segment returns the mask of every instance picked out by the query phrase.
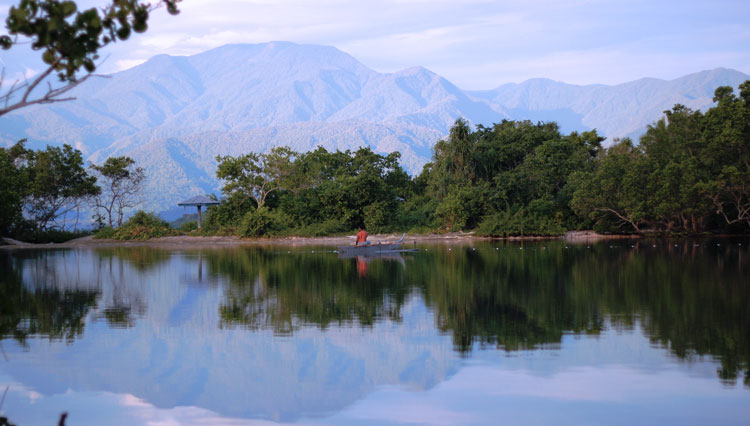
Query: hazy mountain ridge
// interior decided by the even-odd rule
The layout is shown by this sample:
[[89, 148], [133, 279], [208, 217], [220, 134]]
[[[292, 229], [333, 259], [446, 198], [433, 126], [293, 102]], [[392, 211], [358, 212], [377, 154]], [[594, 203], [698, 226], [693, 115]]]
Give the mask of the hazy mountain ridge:
[[[712, 98], [716, 87], [727, 85], [736, 87], [750, 76], [735, 70], [718, 68], [713, 70], [698, 72], [673, 80], [646, 78], [613, 86], [597, 85], [578, 86], [546, 79], [532, 79], [519, 84], [512, 83], [502, 85], [493, 90], [468, 92], [476, 97], [508, 110], [513, 120], [547, 115], [551, 117], [562, 116], [558, 121], [566, 130], [595, 129], [609, 138], [630, 136], [636, 138], [645, 131], [647, 125], [659, 119], [664, 111], [679, 103], [696, 110], [705, 110], [713, 104]], [[569, 117], [578, 117], [577, 122]]]
[[736, 86], [750, 77], [735, 70], [718, 69], [691, 74], [675, 80], [643, 79], [614, 86], [595, 85], [577, 86], [538, 78], [518, 84], [505, 84], [489, 91], [464, 91], [438, 75], [420, 66], [392, 73], [377, 73], [358, 62], [355, 58], [332, 47], [273, 42], [253, 45], [228, 45], [188, 57], [156, 56], [139, 66], [102, 78], [91, 79], [74, 90], [77, 101], [30, 107], [0, 118], [0, 143], [10, 144], [25, 136], [35, 148], [49, 144], [68, 143], [83, 151], [89, 161], [100, 162], [110, 155], [130, 155], [146, 168], [149, 177], [146, 208], [161, 211], [192, 195], [219, 190], [215, 177], [215, 155], [235, 155], [285, 144], [301, 152], [323, 146], [329, 149], [354, 149], [367, 144], [378, 152], [401, 151], [404, 168], [416, 174], [429, 159], [431, 146], [447, 132], [457, 117], [464, 117], [472, 123], [488, 125], [508, 118], [559, 122], [564, 132], [595, 128], [608, 137], [636, 136], [677, 102], [698, 110], [710, 107], [714, 89], [722, 85]]

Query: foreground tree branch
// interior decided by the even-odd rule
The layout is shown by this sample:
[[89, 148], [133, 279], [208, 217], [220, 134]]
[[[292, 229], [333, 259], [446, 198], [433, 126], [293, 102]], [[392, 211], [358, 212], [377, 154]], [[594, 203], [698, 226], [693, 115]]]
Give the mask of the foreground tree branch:
[[[95, 74], [99, 49], [118, 40], [127, 40], [132, 32], [142, 33], [146, 31], [149, 12], [164, 5], [170, 14], [178, 14], [177, 4], [182, 0], [159, 0], [155, 5], [137, 0], [116, 0], [102, 9], [92, 8], [79, 12], [75, 2], [67, 0], [20, 0], [19, 5], [11, 7], [5, 23], [9, 34], [0, 36], [0, 47], [7, 50], [20, 43], [19, 36], [31, 40], [32, 50], [42, 50], [42, 60], [49, 66], [31, 82], [25, 81], [22, 85], [18, 79], [5, 89], [5, 69], [0, 78], [0, 116], [29, 105], [68, 101], [76, 98], [62, 96]], [[58, 87], [47, 81], [47, 92], [34, 96], [40, 85], [55, 73], [59, 81]]]

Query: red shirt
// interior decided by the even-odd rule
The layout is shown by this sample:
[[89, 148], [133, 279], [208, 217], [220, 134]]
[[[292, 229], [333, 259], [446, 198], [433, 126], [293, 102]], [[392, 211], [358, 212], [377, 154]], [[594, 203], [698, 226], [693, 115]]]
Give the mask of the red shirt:
[[366, 242], [366, 240], [368, 236], [367, 232], [364, 230], [360, 230], [357, 235], [355, 245]]

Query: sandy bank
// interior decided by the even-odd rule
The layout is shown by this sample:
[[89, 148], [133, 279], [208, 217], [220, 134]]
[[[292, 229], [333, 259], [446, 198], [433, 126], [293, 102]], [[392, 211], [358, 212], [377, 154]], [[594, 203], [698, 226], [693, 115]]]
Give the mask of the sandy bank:
[[641, 238], [637, 235], [606, 235], [598, 234], [591, 230], [584, 230], [580, 231], [569, 231], [562, 237], [566, 242], [575, 243], [591, 243], [599, 241], [618, 239], [628, 239]]
[[[95, 239], [91, 236], [75, 239], [64, 243], [38, 244], [27, 243], [6, 238], [1, 238], [6, 244], [0, 245], [0, 249], [61, 248], [135, 247], [142, 246], [165, 248], [214, 248], [250, 245], [262, 245], [307, 246], [311, 245], [328, 246], [353, 245], [356, 236], [349, 236], [261, 238], [255, 239], [232, 236], [175, 236], [156, 238], [144, 241], [133, 240], [125, 241], [106, 239]], [[440, 244], [464, 244], [476, 241], [506, 240], [511, 241], [526, 241], [562, 239], [570, 243], [591, 243], [604, 240], [640, 238], [634, 235], [604, 235], [598, 234], [593, 231], [572, 231], [567, 233], [562, 237], [537, 237], [531, 236], [498, 238], [480, 237], [469, 233], [457, 232], [441, 234], [422, 234], [406, 235], [405, 244], [421, 243]], [[394, 241], [400, 238], [401, 234], [376, 234], [368, 238], [372, 243]]]
[[[232, 236], [175, 236], [156, 238], [144, 241], [133, 240], [129, 241], [124, 241], [108, 239], [95, 239], [91, 236], [75, 239], [64, 243], [38, 244], [26, 243], [6, 238], [3, 239], [7, 244], [0, 247], [0, 249], [63, 248], [133, 247], [144, 246], [166, 248], [213, 248], [252, 245], [276, 245], [295, 246], [322, 245], [326, 246], [353, 245], [356, 236], [323, 237], [295, 237], [251, 239]], [[433, 243], [463, 243], [473, 241], [491, 240], [488, 238], [475, 236], [470, 233], [448, 233], [444, 234], [406, 235], [404, 242], [408, 244], [426, 242]], [[367, 239], [373, 243], [400, 240], [401, 234], [379, 234], [371, 236]]]

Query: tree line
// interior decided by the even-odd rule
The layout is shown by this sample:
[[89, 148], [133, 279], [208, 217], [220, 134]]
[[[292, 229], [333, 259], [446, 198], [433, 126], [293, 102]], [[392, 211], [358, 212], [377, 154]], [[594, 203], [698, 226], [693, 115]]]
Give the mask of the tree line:
[[577, 214], [590, 220], [601, 229], [616, 229], [639, 233], [645, 230], [693, 233], [709, 230], [746, 231], [750, 228], [750, 80], [740, 84], [740, 93], [737, 97], [729, 86], [716, 89], [714, 100], [718, 104], [704, 113], [677, 105], [661, 119], [649, 127], [637, 146], [628, 139], [617, 142], [603, 153], [593, 170], [579, 172], [572, 178], [575, 183], [571, 206]]
[[[535, 235], [560, 235], [569, 230], [592, 229], [605, 233], [686, 233], [718, 232], [745, 233], [750, 230], [750, 81], [745, 81], [736, 96], [729, 86], [715, 90], [716, 105], [704, 113], [677, 104], [649, 128], [636, 145], [631, 139], [616, 140], [607, 148], [595, 130], [562, 134], [556, 123], [505, 120], [488, 127], [479, 124], [473, 131], [465, 120], [457, 119], [447, 138], [434, 144], [432, 158], [418, 175], [412, 177], [399, 165], [400, 153], [378, 154], [367, 148], [330, 152], [323, 148], [300, 154], [282, 146], [269, 152], [217, 157], [217, 177], [223, 183], [221, 204], [208, 209], [206, 224], [200, 232], [187, 225], [186, 231], [254, 237], [295, 235], [310, 236], [346, 233], [362, 226], [372, 232], [422, 232], [475, 230], [479, 235], [496, 236]], [[85, 167], [80, 151], [66, 145], [31, 151], [22, 141], [9, 148], [0, 148], [0, 234], [12, 236], [78, 227], [78, 213], [83, 207], [93, 208], [95, 224], [108, 230], [124, 225], [124, 216], [137, 206], [145, 178], [144, 170], [128, 157], [111, 157], [102, 164]], [[128, 239], [170, 234], [169, 226], [155, 216], [142, 213], [135, 215], [123, 232], [101, 234]]]
[[432, 158], [420, 174], [411, 179], [398, 163], [399, 153], [380, 155], [365, 147], [355, 151], [329, 152], [323, 148], [302, 154], [278, 147], [268, 153], [218, 157], [217, 177], [223, 181], [224, 200], [218, 207], [209, 209], [207, 232], [235, 233], [246, 236], [299, 235], [321, 235], [344, 232], [363, 226], [373, 232], [408, 231], [414, 232], [476, 230], [478, 234], [493, 236], [532, 235], [559, 235], [568, 230], [592, 228], [603, 233], [655, 233], [747, 232], [750, 228], [750, 81], [744, 82], [737, 97], [729, 86], [715, 90], [716, 105], [704, 113], [677, 104], [660, 120], [649, 126], [637, 145], [630, 139], [616, 140], [606, 149], [596, 131], [561, 133], [557, 124], [505, 120], [490, 127], [479, 125], [473, 132], [465, 120], [457, 120], [448, 137], [434, 144]]
[[25, 139], [8, 148], [0, 148], [0, 235], [16, 237], [33, 240], [49, 238], [49, 234], [55, 231], [77, 231], [81, 210], [94, 210], [93, 220], [100, 228], [104, 226], [114, 227], [122, 225], [126, 212], [140, 203], [140, 192], [145, 180], [145, 171], [128, 157], [110, 157], [101, 165], [92, 164], [86, 167], [81, 152], [66, 144], [61, 147], [48, 146], [43, 150], [27, 149]]

